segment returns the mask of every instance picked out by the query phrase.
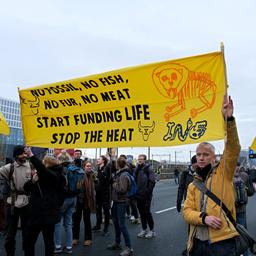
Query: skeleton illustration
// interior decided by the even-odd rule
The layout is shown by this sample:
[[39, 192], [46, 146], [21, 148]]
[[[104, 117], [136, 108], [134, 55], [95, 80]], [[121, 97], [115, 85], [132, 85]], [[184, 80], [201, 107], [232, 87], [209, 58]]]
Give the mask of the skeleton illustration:
[[[191, 107], [190, 112], [191, 118], [195, 118], [198, 114], [205, 111], [213, 106], [215, 102], [216, 96], [216, 86], [215, 82], [211, 80], [210, 74], [201, 72], [196, 72], [188, 70], [185, 66], [178, 64], [171, 63], [173, 64], [165, 64], [158, 67], [153, 71], [153, 80], [157, 89], [161, 95], [171, 100], [171, 104], [166, 107], [166, 112], [164, 116], [165, 120], [169, 121], [171, 117], [176, 115], [182, 112], [186, 109], [186, 100], [196, 100], [192, 103], [200, 106], [197, 107]], [[200, 102], [200, 104], [197, 103], [197, 98]]]
[[38, 109], [40, 105], [40, 101], [39, 97], [35, 96], [33, 96], [34, 98], [33, 100], [29, 99], [25, 99], [20, 96], [21, 103], [24, 104], [28, 104], [29, 107], [34, 115], [37, 115], [39, 113], [39, 109]]
[[142, 134], [143, 140], [146, 141], [150, 138], [149, 137], [150, 133], [153, 133], [154, 132], [155, 124], [154, 120], [151, 126], [143, 126], [141, 123], [141, 121], [139, 121], [138, 128], [139, 128], [139, 132], [143, 133]]

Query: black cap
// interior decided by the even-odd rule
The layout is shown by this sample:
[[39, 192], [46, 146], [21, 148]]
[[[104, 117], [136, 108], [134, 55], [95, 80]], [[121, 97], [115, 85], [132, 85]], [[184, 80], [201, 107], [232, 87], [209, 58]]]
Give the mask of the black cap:
[[13, 157], [16, 158], [17, 158], [17, 156], [21, 155], [25, 152], [24, 148], [25, 150], [25, 146], [21, 145], [18, 145], [14, 147], [13, 152]]
[[197, 163], [196, 155], [194, 155], [191, 159], [191, 164]]

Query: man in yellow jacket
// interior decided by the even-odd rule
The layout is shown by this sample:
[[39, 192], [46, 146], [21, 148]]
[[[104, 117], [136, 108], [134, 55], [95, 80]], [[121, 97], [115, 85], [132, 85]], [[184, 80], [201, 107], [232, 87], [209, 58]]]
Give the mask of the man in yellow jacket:
[[[229, 220], [220, 206], [219, 206], [204, 194], [192, 183], [189, 186], [186, 200], [185, 200], [183, 213], [185, 220], [190, 226], [190, 232], [187, 246], [189, 255], [194, 256], [231, 256], [235, 255], [235, 243], [234, 239], [238, 234], [235, 228]], [[237, 160], [240, 152], [240, 145], [235, 120], [233, 116], [233, 112], [234, 108], [232, 99], [225, 97], [222, 109], [223, 116], [227, 119], [227, 138], [222, 158], [216, 165], [215, 150], [212, 144], [205, 142], [200, 143], [196, 148], [197, 166], [195, 179], [203, 181], [208, 189], [218, 197], [227, 207], [231, 212], [235, 220], [235, 202], [232, 183]]]

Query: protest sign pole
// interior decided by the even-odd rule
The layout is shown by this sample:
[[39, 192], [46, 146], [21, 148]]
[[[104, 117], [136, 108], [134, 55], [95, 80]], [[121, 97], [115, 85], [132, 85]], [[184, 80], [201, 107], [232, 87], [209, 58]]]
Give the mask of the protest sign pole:
[[[224, 97], [226, 97], [225, 101], [226, 100], [228, 100], [228, 94], [227, 90], [229, 86], [228, 87], [227, 71], [225, 59], [224, 44], [222, 41], [220, 47], [222, 53], [224, 69], [225, 88], [225, 93]], [[225, 156], [223, 160], [224, 162], [224, 169], [222, 173], [222, 185], [221, 190], [222, 188], [221, 197], [221, 206], [224, 196], [224, 173], [226, 170], [227, 165]], [[226, 148], [227, 138], [227, 112], [224, 117], [224, 145]], [[220, 211], [219, 216], [221, 216], [222, 212], [222, 207], [220, 207]], [[223, 100], [224, 102], [224, 99]]]

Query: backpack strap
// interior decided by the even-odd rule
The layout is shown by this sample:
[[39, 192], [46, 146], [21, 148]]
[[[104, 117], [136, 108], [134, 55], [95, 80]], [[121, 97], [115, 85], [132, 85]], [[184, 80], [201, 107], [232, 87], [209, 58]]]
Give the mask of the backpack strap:
[[9, 178], [9, 179], [11, 191], [12, 193], [13, 191], [16, 192], [16, 188], [13, 177], [14, 172], [15, 168], [14, 167], [14, 163], [11, 163], [10, 167]]
[[11, 203], [11, 215], [15, 214], [14, 213], [15, 202], [17, 195], [17, 193], [15, 185], [13, 178], [14, 168], [14, 163], [12, 163], [10, 167], [9, 177], [10, 185], [11, 193], [10, 191]]
[[14, 163], [11, 163], [10, 166], [9, 179], [9, 181], [13, 180], [14, 167]]
[[230, 211], [222, 201], [213, 193], [207, 188], [203, 182], [196, 179], [194, 179], [193, 184], [204, 194], [205, 194], [211, 199], [218, 205], [222, 208], [226, 215], [234, 226], [235, 228], [236, 226], [236, 222], [233, 217]]
[[129, 183], [128, 186], [128, 191], [130, 189], [132, 185], [131, 179], [130, 175], [131, 176], [129, 172], [127, 171], [129, 170], [125, 170], [123, 171], [119, 174], [119, 178], [123, 172], [124, 174], [125, 172], [125, 176], [128, 177], [129, 182], [127, 183]]

